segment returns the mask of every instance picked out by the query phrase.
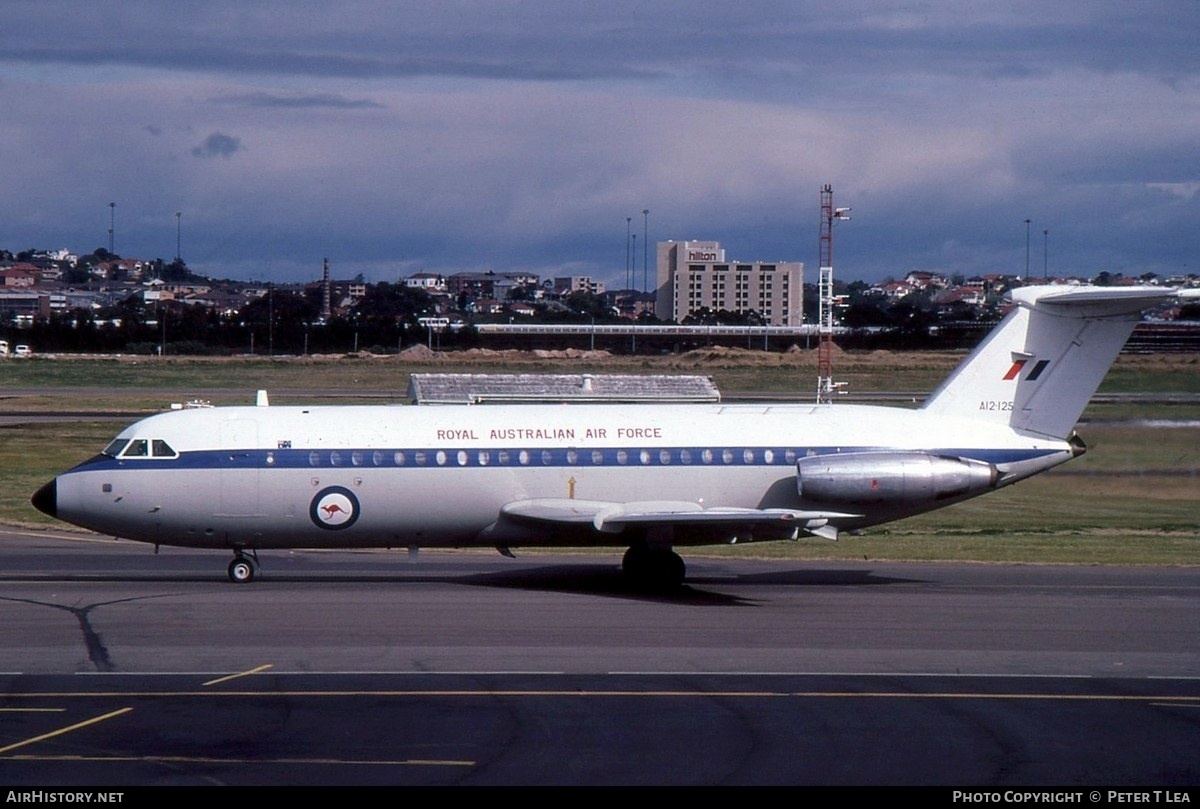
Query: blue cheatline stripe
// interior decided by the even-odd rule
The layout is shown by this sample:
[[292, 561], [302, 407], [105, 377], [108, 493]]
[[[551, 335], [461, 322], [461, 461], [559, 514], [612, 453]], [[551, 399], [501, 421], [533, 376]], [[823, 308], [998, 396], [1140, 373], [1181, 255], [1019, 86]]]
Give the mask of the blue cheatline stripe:
[[808, 447], [802, 448], [733, 446], [729, 447], [650, 447], [507, 448], [299, 449], [208, 450], [184, 452], [176, 458], [137, 458], [120, 460], [101, 455], [77, 466], [76, 470], [129, 469], [216, 470], [256, 469], [487, 468], [532, 468], [713, 467], [786, 467], [807, 456], [872, 452], [920, 453], [967, 458], [997, 464], [1028, 460], [1057, 453], [1054, 449], [944, 449], [911, 450], [882, 447]]

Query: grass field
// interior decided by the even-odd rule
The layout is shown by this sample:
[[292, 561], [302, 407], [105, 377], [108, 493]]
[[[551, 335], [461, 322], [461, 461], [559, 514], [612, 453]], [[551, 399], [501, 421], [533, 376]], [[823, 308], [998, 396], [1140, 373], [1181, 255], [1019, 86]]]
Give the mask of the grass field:
[[[715, 553], [814, 559], [848, 558], [1110, 564], [1200, 564], [1200, 407], [1194, 404], [1140, 406], [1123, 404], [1090, 407], [1080, 428], [1090, 452], [1062, 467], [986, 497], [831, 542], [817, 540], [686, 551], [688, 555]], [[200, 397], [219, 403], [250, 403], [257, 388], [271, 389], [273, 403], [309, 401], [322, 393], [394, 392], [394, 401], [403, 401], [411, 372], [698, 373], [712, 376], [722, 391], [802, 391], [797, 398], [808, 399], [816, 371], [807, 357], [749, 356], [724, 351], [715, 355], [600, 361], [477, 356], [421, 362], [361, 358], [317, 360], [41, 360], [0, 362], [0, 413], [65, 410], [78, 413], [155, 412], [171, 402]], [[0, 426], [0, 522], [31, 527], [64, 527], [32, 509], [28, 496], [54, 475], [100, 450], [127, 422], [98, 416], [93, 420]], [[834, 370], [856, 390], [929, 391], [956, 364], [960, 354], [913, 355], [878, 352], [861, 356], [839, 356]], [[1200, 389], [1200, 357], [1121, 357], [1101, 391], [1194, 393]], [[1145, 424], [1144, 419], [1169, 420], [1172, 426]]]
[[[61, 407], [61, 396], [36, 389], [58, 392], [75, 388], [94, 388], [73, 409], [111, 410], [135, 407], [152, 411], [163, 408], [168, 392], [174, 399], [203, 397], [217, 404], [252, 402], [254, 391], [266, 388], [280, 404], [291, 401], [296, 393], [325, 392], [351, 397], [357, 393], [374, 398], [386, 393], [403, 402], [412, 373], [654, 373], [709, 375], [723, 392], [795, 393], [798, 399], [810, 400], [815, 390], [816, 360], [814, 352], [767, 353], [734, 349], [710, 349], [676, 355], [645, 357], [542, 357], [529, 352], [474, 351], [419, 357], [352, 355], [296, 358], [90, 357], [10, 359], [0, 362], [0, 412]], [[964, 356], [966, 352], [890, 352], [838, 353], [834, 363], [835, 378], [846, 382], [849, 392], [905, 391], [919, 398], [935, 388]], [[1200, 393], [1200, 355], [1131, 355], [1119, 357], [1101, 387], [1100, 393]], [[3, 389], [36, 391], [6, 396]]]

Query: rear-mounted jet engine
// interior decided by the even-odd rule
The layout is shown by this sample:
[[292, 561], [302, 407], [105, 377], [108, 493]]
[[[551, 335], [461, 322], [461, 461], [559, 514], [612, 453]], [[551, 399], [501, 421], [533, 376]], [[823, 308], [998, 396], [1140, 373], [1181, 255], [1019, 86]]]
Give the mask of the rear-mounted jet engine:
[[916, 452], [907, 453], [887, 452], [861, 452], [854, 453], [805, 457], [797, 462], [797, 486], [799, 494], [808, 502], [835, 503], [883, 503], [910, 504], [941, 501], [980, 493], [996, 486], [999, 474], [994, 465], [975, 460]]

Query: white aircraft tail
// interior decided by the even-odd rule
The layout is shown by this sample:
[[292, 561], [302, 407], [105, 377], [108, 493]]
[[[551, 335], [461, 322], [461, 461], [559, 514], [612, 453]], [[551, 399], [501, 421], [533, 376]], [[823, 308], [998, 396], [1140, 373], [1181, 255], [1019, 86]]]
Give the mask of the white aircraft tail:
[[1018, 307], [983, 341], [921, 407], [929, 413], [1003, 423], [1023, 432], [1056, 438], [1067, 437], [1129, 336], [1142, 311], [1175, 295], [1175, 290], [1150, 287], [1083, 287], [1037, 286], [1016, 289], [1011, 296]]

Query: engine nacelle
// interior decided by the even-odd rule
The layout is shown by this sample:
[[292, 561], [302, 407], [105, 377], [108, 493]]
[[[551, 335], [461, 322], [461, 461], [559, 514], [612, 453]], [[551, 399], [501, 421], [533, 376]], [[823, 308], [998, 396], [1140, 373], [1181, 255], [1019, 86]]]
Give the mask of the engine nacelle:
[[807, 501], [825, 503], [908, 503], [945, 500], [979, 493], [995, 487], [999, 477], [998, 470], [991, 464], [968, 459], [917, 452], [865, 452], [812, 456], [797, 461], [797, 486], [799, 494]]

